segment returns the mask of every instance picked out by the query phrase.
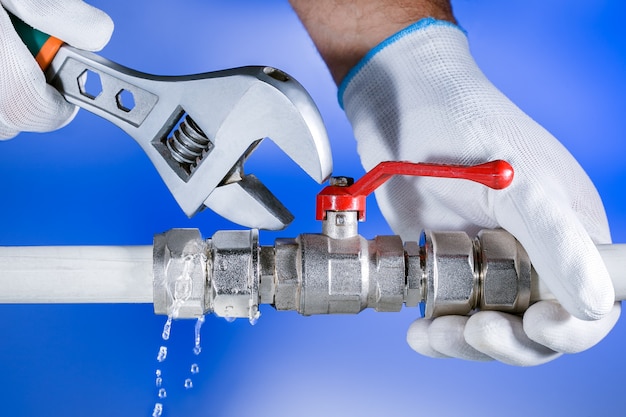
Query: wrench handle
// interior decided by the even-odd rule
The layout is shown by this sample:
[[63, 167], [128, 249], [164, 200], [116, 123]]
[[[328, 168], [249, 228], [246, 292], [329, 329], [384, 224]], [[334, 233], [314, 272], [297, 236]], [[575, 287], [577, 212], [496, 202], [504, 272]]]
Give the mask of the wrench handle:
[[16, 31], [33, 56], [40, 67], [44, 72], [48, 68], [54, 58], [64, 42], [59, 39], [44, 33], [32, 27], [9, 12], [9, 16]]

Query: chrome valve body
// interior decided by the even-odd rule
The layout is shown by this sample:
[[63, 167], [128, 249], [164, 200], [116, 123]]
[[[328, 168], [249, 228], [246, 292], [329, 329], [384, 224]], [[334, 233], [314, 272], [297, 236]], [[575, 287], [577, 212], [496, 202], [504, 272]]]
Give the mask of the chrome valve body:
[[483, 230], [474, 241], [462, 232], [424, 232], [420, 242], [402, 242], [399, 236], [379, 236], [369, 241], [357, 233], [355, 213], [351, 212], [336, 212], [329, 215], [324, 221], [322, 234], [302, 234], [292, 239], [277, 239], [274, 246], [259, 246], [257, 230], [219, 231], [212, 238], [203, 240], [197, 230], [174, 229], [156, 237], [154, 248], [154, 313], [186, 317], [195, 317], [211, 312], [219, 316], [257, 318], [260, 304], [270, 304], [278, 310], [294, 310], [304, 315], [327, 314], [356, 314], [368, 307], [379, 311], [399, 311], [403, 304], [410, 308], [424, 302], [424, 314], [427, 318], [450, 314], [469, 314], [473, 309], [494, 310], [522, 313], [529, 306], [532, 269], [527, 254], [518, 242], [504, 230]]

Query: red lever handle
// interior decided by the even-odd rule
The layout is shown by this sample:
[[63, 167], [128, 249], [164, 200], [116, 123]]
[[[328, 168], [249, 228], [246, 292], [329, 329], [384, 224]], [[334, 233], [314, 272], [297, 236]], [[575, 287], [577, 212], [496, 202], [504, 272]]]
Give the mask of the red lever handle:
[[398, 175], [420, 176], [465, 179], [480, 183], [493, 189], [504, 189], [510, 185], [514, 176], [514, 170], [508, 162], [501, 160], [497, 160], [474, 166], [447, 165], [437, 164], [403, 162], [389, 161], [380, 163], [352, 185], [346, 186], [332, 185], [325, 188], [317, 195], [316, 219], [324, 221], [327, 211], [357, 211], [359, 220], [365, 220], [365, 200], [368, 195], [393, 176]]

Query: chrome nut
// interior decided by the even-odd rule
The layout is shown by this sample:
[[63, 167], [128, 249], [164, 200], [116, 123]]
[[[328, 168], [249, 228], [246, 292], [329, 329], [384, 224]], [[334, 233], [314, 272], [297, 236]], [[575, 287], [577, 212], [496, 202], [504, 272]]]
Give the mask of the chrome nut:
[[217, 316], [229, 318], [256, 318], [258, 314], [259, 294], [259, 282], [260, 276], [259, 265], [258, 232], [255, 228], [251, 230], [231, 231], [217, 231], [209, 241], [212, 264], [212, 274], [210, 282], [211, 309]]
[[276, 288], [274, 277], [276, 267], [275, 262], [275, 249], [271, 246], [261, 246], [259, 253], [260, 278], [259, 287], [259, 300], [260, 304], [274, 304]]
[[300, 283], [298, 272], [300, 268], [298, 259], [299, 249], [299, 243], [294, 239], [288, 239], [276, 239], [275, 246], [275, 284], [274, 305], [277, 310], [298, 310], [299, 305]]
[[476, 277], [474, 271], [474, 244], [465, 232], [425, 232], [426, 263], [425, 267], [426, 285], [426, 298], [425, 319], [445, 315], [466, 315], [474, 308], [476, 300]]
[[153, 276], [154, 310], [155, 314], [167, 315], [176, 318], [190, 318], [201, 317], [205, 313], [207, 306], [205, 295], [207, 283], [207, 248], [206, 243], [201, 237], [199, 230], [195, 229], [173, 229], [165, 233], [155, 236], [153, 248]]
[[400, 311], [403, 303], [406, 284], [406, 269], [403, 243], [400, 236], [378, 236], [372, 241], [370, 241], [370, 259], [369, 278], [370, 286], [368, 300], [368, 307], [373, 307], [377, 311]]
[[480, 278], [482, 285], [480, 301], [480, 308], [484, 310], [495, 310], [512, 313], [520, 313], [528, 309], [530, 298], [531, 266], [530, 260], [526, 252], [519, 242], [510, 234], [502, 229], [482, 230], [477, 237], [480, 247], [479, 259], [481, 266]]

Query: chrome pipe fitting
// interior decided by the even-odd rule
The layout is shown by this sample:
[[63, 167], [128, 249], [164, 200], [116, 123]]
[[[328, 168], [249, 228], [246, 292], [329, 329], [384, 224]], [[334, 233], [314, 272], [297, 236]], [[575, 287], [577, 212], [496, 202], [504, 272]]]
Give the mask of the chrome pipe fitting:
[[[474, 241], [462, 232], [425, 232], [421, 242], [402, 242], [399, 236], [379, 236], [369, 241], [361, 236], [335, 237], [324, 234], [302, 234], [294, 239], [277, 239], [274, 246], [258, 246], [258, 231], [220, 231], [204, 241], [197, 230], [180, 229], [155, 237], [154, 252], [154, 297], [155, 313], [183, 317], [196, 317], [209, 312], [228, 318], [244, 317], [254, 320], [259, 316], [259, 304], [270, 304], [278, 310], [293, 310], [305, 315], [330, 314], [355, 314], [367, 308], [383, 311], [399, 311], [403, 304], [409, 308], [424, 303], [424, 315], [428, 318], [452, 314], [465, 315], [476, 309], [507, 311], [514, 314], [523, 312], [530, 303], [531, 266], [526, 252], [512, 236], [503, 230], [485, 230]], [[343, 230], [336, 234], [330, 230], [333, 236], [344, 236]]]

